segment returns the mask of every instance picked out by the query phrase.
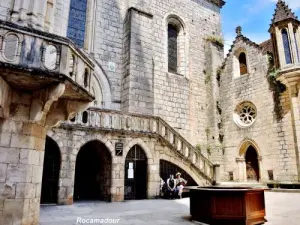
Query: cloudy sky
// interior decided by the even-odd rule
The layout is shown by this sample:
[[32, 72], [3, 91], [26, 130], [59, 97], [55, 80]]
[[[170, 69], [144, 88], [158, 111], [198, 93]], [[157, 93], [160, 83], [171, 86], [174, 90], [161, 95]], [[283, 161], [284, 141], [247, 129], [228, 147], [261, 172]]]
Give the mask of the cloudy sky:
[[[270, 38], [268, 31], [271, 20], [273, 15], [277, 0], [226, 0], [226, 4], [222, 10], [223, 31], [225, 42], [225, 52], [227, 52], [231, 45], [236, 35], [235, 28], [240, 25], [243, 29], [242, 33], [253, 41], [260, 43]], [[298, 17], [300, 18], [300, 0], [286, 0], [286, 1]]]

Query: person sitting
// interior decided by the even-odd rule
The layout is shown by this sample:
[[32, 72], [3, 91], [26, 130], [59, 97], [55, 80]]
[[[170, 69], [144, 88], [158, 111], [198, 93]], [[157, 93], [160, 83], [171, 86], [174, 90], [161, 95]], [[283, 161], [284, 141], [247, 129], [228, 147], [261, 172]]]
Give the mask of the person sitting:
[[179, 172], [177, 173], [176, 174], [176, 191], [179, 198], [182, 198], [182, 194], [184, 186], [186, 186], [187, 182], [185, 179], [181, 178], [181, 173]]
[[174, 175], [170, 175], [170, 178], [167, 179], [167, 183], [168, 193], [169, 198], [175, 198], [176, 192], [176, 180], [174, 179]]

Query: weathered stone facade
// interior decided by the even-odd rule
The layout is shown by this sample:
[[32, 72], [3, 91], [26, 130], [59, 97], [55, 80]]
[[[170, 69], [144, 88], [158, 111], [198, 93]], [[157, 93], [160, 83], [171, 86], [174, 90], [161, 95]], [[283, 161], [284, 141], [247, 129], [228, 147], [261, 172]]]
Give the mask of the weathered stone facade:
[[[5, 0], [0, 2], [0, 120], [0, 224], [38, 224], [38, 219], [43, 167], [59, 170], [56, 185], [57, 196], [54, 202], [61, 204], [71, 204], [80, 197], [76, 190], [76, 167], [81, 151], [95, 150], [95, 156], [100, 156], [94, 182], [100, 193], [97, 199], [111, 201], [123, 201], [127, 188], [125, 182], [135, 176], [128, 171], [141, 162], [126, 162], [127, 154], [138, 145], [145, 156], [146, 194], [148, 198], [158, 197], [161, 186], [161, 174], [160, 161], [164, 160], [188, 173], [198, 185], [209, 185], [220, 181], [251, 182], [289, 182], [296, 183], [300, 181], [299, 137], [299, 58], [297, 54], [300, 38], [299, 22], [289, 10], [280, 0], [270, 30], [272, 39], [258, 46], [242, 35], [241, 28], [237, 29], [237, 38], [224, 62], [223, 44], [220, 40], [221, 32], [220, 9], [225, 3], [221, 0], [126, 0], [67, 0], [19, 1]], [[169, 24], [176, 30], [176, 72], [169, 70]], [[46, 155], [48, 147], [44, 153], [46, 133], [49, 139], [58, 145], [60, 154], [59, 165], [50, 164]], [[285, 63], [287, 51], [283, 46], [288, 31], [292, 37], [289, 63]], [[76, 25], [85, 23], [77, 32]], [[117, 152], [117, 145], [121, 146], [121, 154]], [[76, 14], [80, 17], [76, 24]], [[75, 44], [66, 37], [73, 38]], [[72, 33], [68, 32], [72, 24]], [[53, 179], [49, 177], [49, 186]]]

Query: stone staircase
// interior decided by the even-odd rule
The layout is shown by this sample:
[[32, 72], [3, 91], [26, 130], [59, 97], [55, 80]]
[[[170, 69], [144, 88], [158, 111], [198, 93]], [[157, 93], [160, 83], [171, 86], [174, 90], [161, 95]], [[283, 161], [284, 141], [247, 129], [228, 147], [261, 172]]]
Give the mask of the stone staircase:
[[70, 121], [61, 123], [61, 127], [65, 127], [76, 126], [76, 129], [88, 128], [88, 129], [113, 131], [125, 133], [136, 133], [153, 136], [158, 138], [166, 144], [183, 159], [188, 161], [199, 173], [207, 181], [211, 184], [215, 183], [217, 179], [217, 171], [218, 166], [214, 165], [210, 160], [205, 157], [192, 145], [165, 121], [159, 117], [135, 114], [125, 114], [118, 111], [95, 108], [89, 108], [88, 110], [83, 112]]

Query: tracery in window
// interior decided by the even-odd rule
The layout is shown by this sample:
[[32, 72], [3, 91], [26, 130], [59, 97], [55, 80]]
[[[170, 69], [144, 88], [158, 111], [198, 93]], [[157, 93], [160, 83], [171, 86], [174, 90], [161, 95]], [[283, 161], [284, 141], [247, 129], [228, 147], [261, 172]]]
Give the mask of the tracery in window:
[[234, 113], [234, 122], [239, 126], [243, 128], [251, 126], [255, 121], [257, 117], [257, 110], [254, 104], [248, 101], [244, 101], [246, 102], [243, 102], [238, 105], [237, 106]]

